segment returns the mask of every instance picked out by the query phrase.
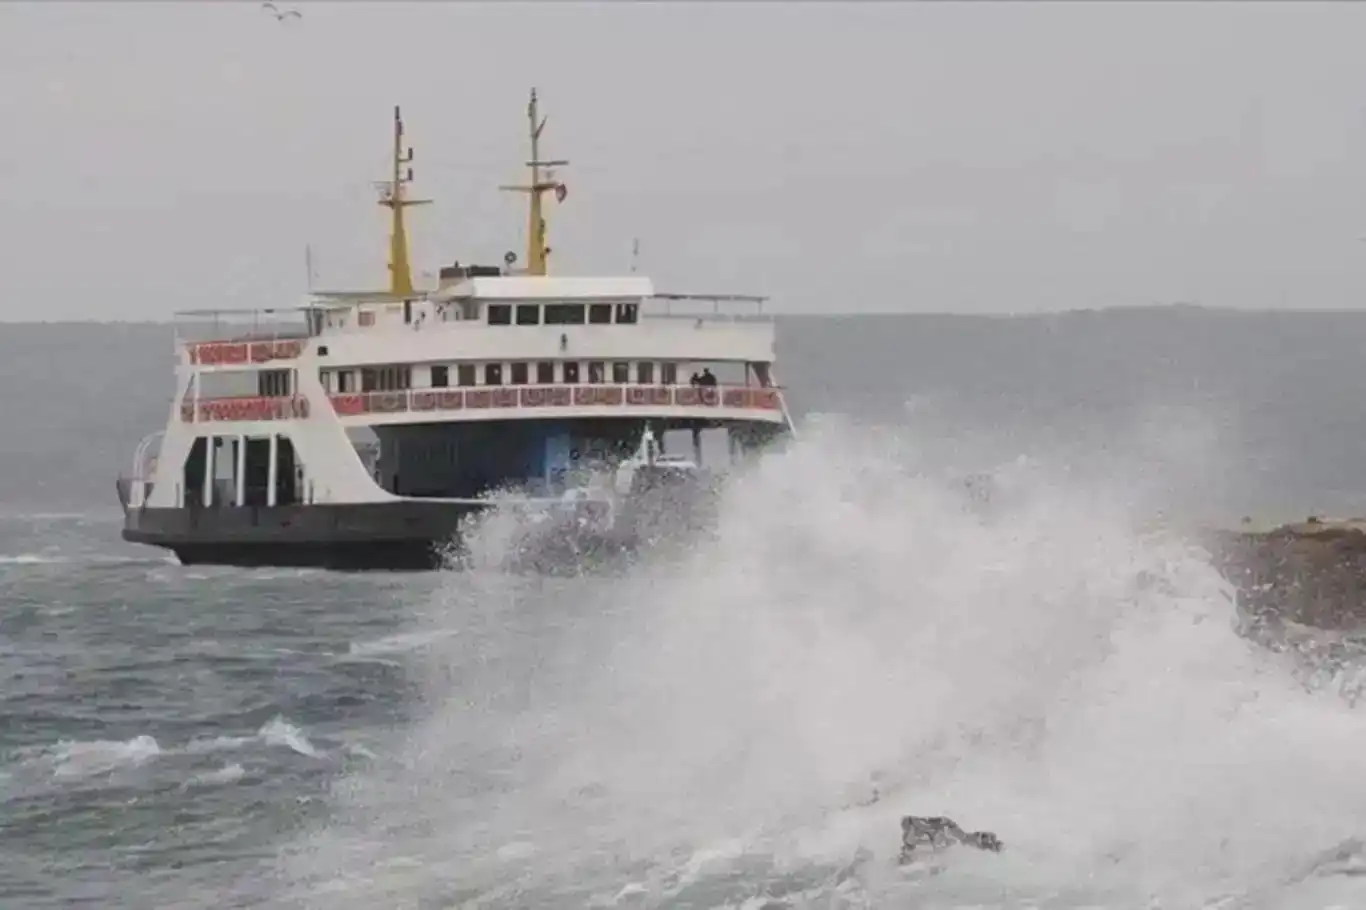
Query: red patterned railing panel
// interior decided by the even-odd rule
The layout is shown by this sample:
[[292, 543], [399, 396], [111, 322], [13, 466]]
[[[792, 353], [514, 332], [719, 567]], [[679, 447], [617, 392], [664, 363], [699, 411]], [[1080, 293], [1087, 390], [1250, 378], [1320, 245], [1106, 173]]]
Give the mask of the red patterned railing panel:
[[748, 404], [750, 408], [770, 410], [781, 410], [781, 403], [777, 390], [770, 388], [761, 388], [748, 390]]
[[329, 396], [334, 410], [339, 416], [353, 416], [365, 413], [365, 396], [360, 394], [342, 394]]
[[408, 395], [405, 391], [385, 391], [383, 392], [372, 392], [365, 395], [366, 403], [366, 412], [371, 413], [394, 413], [405, 412], [409, 410]]
[[443, 390], [437, 393], [437, 399], [436, 408], [443, 410], [451, 410], [462, 409], [464, 405], [464, 399], [463, 392], [459, 390]]
[[188, 345], [190, 363], [202, 365], [240, 365], [250, 363], [264, 363], [274, 360], [287, 360], [299, 357], [303, 349], [303, 342], [298, 340], [250, 342], [208, 342]]
[[627, 405], [644, 406], [667, 406], [673, 403], [672, 389], [665, 386], [627, 386], [626, 391], [626, 401]]
[[568, 407], [722, 407], [734, 409], [777, 410], [781, 408], [777, 389], [748, 387], [684, 387], [589, 384], [584, 385], [528, 386], [499, 386], [342, 394], [328, 396], [336, 413], [342, 417], [411, 411], [432, 412], [445, 410]]
[[[716, 406], [719, 400], [718, 387], [691, 387], [681, 388], [674, 389], [674, 403], [679, 406]], [[742, 388], [737, 388], [730, 390], [744, 394], [746, 390]], [[744, 407], [744, 404], [733, 405], [739, 407]]]
[[[197, 420], [207, 422], [225, 422], [302, 419], [308, 417], [309, 412], [308, 401], [301, 397], [286, 398], [276, 397], [232, 397], [213, 399], [200, 399], [198, 405]], [[195, 419], [196, 413], [194, 404], [182, 404], [180, 411], [181, 420], [188, 422]]]

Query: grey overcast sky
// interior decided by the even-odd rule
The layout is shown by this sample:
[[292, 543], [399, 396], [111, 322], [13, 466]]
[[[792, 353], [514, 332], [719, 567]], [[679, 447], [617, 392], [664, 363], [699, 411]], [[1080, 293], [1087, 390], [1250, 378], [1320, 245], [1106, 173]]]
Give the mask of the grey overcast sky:
[[0, 319], [164, 319], [174, 308], [295, 304], [305, 289], [304, 244], [312, 244], [320, 285], [376, 287], [385, 281], [385, 222], [371, 184], [385, 175], [392, 105], [401, 103], [416, 155], [417, 189], [437, 202], [412, 214], [416, 259], [426, 272], [451, 259], [493, 261], [524, 243], [522, 202], [495, 187], [524, 177], [526, 92], [534, 83], [549, 117], [547, 152], [570, 159], [568, 199], [549, 213], [555, 271], [598, 275], [627, 269], [633, 237], [641, 238], [641, 268], [663, 290], [767, 293], [782, 312], [1012, 312], [1178, 302], [1262, 308], [1332, 308], [1366, 305], [1366, 3], [603, 3], [342, 2], [297, 4], [304, 18], [279, 23], [255, 2], [0, 3]]

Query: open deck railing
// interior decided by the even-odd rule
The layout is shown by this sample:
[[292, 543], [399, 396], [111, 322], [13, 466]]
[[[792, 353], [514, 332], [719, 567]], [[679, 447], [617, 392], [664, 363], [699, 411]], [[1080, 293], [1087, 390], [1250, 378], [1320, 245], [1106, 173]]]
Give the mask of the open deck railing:
[[768, 298], [762, 296], [723, 294], [684, 294], [658, 293], [643, 301], [640, 313], [642, 319], [690, 319], [734, 321], [769, 321], [772, 317], [764, 313], [763, 306]]
[[208, 309], [179, 311], [173, 314], [177, 344], [191, 344], [222, 341], [267, 341], [305, 339], [316, 335], [318, 306], [245, 309]]
[[[700, 407], [737, 410], [784, 411], [779, 387], [741, 386], [684, 386], [605, 384], [559, 385], [487, 386], [329, 394], [329, 401], [338, 417], [414, 412], [444, 412], [466, 410], [534, 409], [568, 407], [598, 407], [627, 411], [652, 407]], [[310, 413], [304, 398], [232, 397], [228, 398], [199, 398], [197, 411], [194, 402], [186, 401], [180, 407], [182, 421], [242, 421], [306, 419]]]
[[135, 451], [129, 473], [123, 474], [117, 478], [116, 487], [121, 505], [125, 508], [137, 508], [143, 505], [152, 488], [152, 477], [165, 431], [156, 431], [143, 438]]

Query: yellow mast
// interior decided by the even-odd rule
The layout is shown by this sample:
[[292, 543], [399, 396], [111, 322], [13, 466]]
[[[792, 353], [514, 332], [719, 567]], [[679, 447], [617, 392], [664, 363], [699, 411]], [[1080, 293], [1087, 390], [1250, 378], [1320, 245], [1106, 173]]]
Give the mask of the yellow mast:
[[[406, 207], [429, 204], [432, 200], [407, 198], [405, 188], [413, 179], [413, 150], [408, 146], [405, 157], [403, 145], [403, 125], [399, 106], [394, 107], [394, 135], [391, 180], [377, 184], [380, 191], [379, 205], [391, 209], [392, 215], [389, 269], [390, 273], [390, 293], [396, 296], [411, 296], [414, 292], [412, 281], [405, 221], [403, 211]], [[403, 166], [409, 165], [404, 173]]]
[[543, 174], [541, 169], [568, 165], [568, 160], [541, 160], [540, 155], [539, 139], [548, 118], [538, 116], [537, 94], [533, 87], [527, 111], [528, 115], [531, 159], [526, 163], [530, 170], [530, 185], [500, 186], [500, 190], [527, 193], [529, 197], [528, 245], [526, 274], [540, 276], [547, 274], [547, 257], [551, 251], [547, 243], [546, 223], [543, 215], [542, 194], [553, 190], [556, 194], [557, 201], [563, 201], [567, 192], [566, 185], [554, 179], [553, 172], [547, 171]]

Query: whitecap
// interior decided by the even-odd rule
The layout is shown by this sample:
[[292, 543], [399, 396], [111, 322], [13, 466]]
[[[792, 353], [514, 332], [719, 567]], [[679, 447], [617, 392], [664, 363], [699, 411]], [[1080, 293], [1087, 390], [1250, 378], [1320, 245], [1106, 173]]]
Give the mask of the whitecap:
[[106, 774], [123, 768], [140, 766], [153, 760], [161, 754], [161, 749], [155, 738], [147, 735], [140, 735], [125, 742], [100, 740], [86, 742], [68, 741], [60, 742], [48, 750], [46, 758], [52, 763], [54, 777], [65, 779], [81, 778]]
[[288, 722], [282, 716], [278, 716], [262, 726], [258, 735], [269, 745], [286, 747], [299, 754], [311, 757], [319, 757], [319, 753], [300, 729], [296, 726]]
[[187, 781], [184, 788], [196, 786], [218, 786], [233, 783], [241, 779], [246, 774], [241, 764], [233, 763], [215, 770], [196, 774]]

